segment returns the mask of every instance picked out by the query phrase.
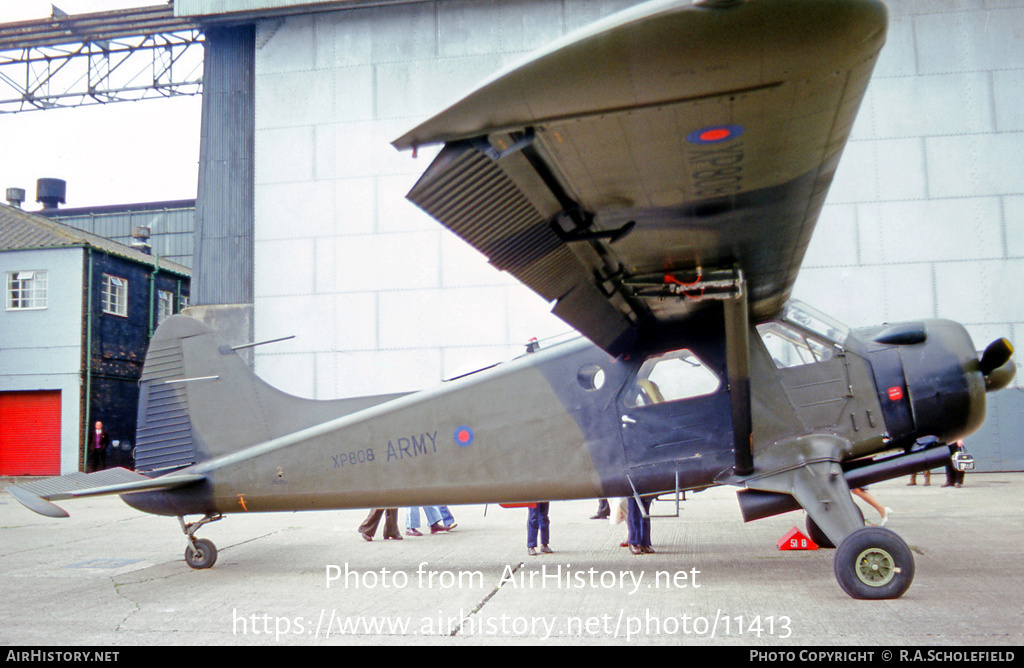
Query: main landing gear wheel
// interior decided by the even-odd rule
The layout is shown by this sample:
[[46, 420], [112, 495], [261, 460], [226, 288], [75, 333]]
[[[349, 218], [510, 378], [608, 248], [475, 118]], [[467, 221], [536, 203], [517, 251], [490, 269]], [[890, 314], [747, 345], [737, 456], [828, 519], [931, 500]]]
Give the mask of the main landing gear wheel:
[[911, 585], [915, 572], [915, 565], [912, 551], [899, 536], [890, 530], [878, 527], [863, 527], [849, 534], [839, 545], [834, 558], [834, 571], [840, 587], [850, 596], [856, 599], [876, 600], [897, 598], [903, 595]]
[[188, 544], [185, 551], [185, 559], [188, 565], [194, 569], [206, 569], [212, 567], [216, 561], [217, 557], [217, 551], [213, 542], [208, 539], [197, 539], [192, 543]]

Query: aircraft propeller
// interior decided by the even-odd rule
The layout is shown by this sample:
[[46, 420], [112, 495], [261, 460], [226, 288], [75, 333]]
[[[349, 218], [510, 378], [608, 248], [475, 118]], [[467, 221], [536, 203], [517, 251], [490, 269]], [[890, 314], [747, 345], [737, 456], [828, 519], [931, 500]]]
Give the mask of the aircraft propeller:
[[1016, 370], [1016, 363], [1012, 360], [1013, 348], [1007, 338], [1000, 338], [990, 344], [983, 353], [979, 362], [979, 368], [985, 379], [985, 391], [994, 391], [1005, 388], [1013, 380]]

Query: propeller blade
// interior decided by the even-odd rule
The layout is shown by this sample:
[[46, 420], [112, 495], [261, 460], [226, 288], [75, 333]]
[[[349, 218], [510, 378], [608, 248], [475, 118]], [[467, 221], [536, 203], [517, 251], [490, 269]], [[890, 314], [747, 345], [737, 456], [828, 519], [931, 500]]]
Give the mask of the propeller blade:
[[988, 392], [996, 391], [1007, 387], [1012, 381], [1016, 372], [1016, 364], [1011, 360], [984, 376], [985, 390]]
[[990, 344], [985, 350], [980, 361], [980, 369], [983, 375], [987, 376], [991, 373], [1005, 364], [1011, 359], [1013, 352], [1013, 348], [1009, 341], [1005, 338], [1000, 338]]

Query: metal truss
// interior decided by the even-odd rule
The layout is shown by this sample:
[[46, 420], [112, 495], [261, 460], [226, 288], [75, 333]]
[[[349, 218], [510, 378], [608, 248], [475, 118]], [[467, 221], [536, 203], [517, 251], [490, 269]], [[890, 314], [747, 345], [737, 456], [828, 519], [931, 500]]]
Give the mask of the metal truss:
[[0, 25], [0, 113], [7, 113], [201, 93], [203, 70], [203, 38], [201, 28], [187, 18], [174, 17], [173, 4], [68, 16], [55, 7], [53, 15], [47, 18]]
[[5, 113], [195, 94], [201, 93], [203, 69], [202, 33], [197, 30], [175, 33], [163, 33], [53, 46], [26, 46], [16, 52], [0, 52], [0, 113]]

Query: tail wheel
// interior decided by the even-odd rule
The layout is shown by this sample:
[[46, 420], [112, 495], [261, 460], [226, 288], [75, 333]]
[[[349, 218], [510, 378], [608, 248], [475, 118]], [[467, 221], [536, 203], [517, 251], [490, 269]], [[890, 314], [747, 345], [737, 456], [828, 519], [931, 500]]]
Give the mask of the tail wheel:
[[852, 598], [874, 600], [898, 598], [904, 594], [912, 583], [915, 571], [913, 554], [905, 542], [895, 532], [879, 527], [864, 527], [849, 534], [838, 547], [834, 560], [834, 571], [840, 587]]
[[212, 567], [216, 561], [217, 557], [217, 550], [213, 542], [208, 539], [196, 539], [195, 541], [188, 544], [185, 551], [185, 559], [188, 565], [194, 569], [206, 569]]

